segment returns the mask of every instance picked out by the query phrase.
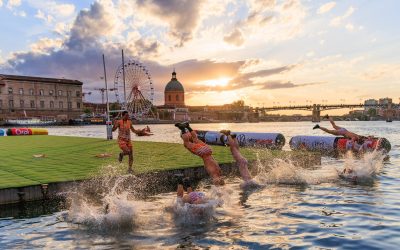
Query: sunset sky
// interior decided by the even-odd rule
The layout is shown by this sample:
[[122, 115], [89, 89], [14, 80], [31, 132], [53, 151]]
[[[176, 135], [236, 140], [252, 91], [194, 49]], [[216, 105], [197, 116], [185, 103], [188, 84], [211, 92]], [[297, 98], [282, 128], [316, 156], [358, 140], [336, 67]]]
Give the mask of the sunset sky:
[[[140, 60], [149, 70], [155, 85], [155, 104], [162, 104], [165, 84], [169, 81], [174, 67], [186, 91], [186, 104], [191, 105], [211, 105], [228, 103], [240, 99], [253, 106], [263, 106], [315, 103], [358, 103], [362, 100], [370, 98], [391, 97], [397, 103], [400, 97], [400, 0], [353, 0], [345, 1], [293, 0], [253, 0], [249, 1], [203, 0], [102, 0], [98, 1], [78, 0], [72, 1], [0, 0], [0, 73], [69, 78], [84, 81], [84, 90], [103, 86], [101, 53], [106, 55], [109, 82], [113, 84], [115, 72], [120, 62], [120, 50], [124, 48], [126, 57]], [[94, 92], [86, 100], [101, 101], [100, 93]]]

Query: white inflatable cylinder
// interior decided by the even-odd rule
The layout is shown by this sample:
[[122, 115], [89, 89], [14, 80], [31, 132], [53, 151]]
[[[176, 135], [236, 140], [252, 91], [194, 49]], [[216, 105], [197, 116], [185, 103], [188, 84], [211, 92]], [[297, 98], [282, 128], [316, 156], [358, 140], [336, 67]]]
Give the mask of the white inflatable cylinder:
[[289, 143], [291, 149], [294, 150], [320, 151], [321, 152], [332, 153], [336, 151], [336, 147], [337, 139], [339, 137], [325, 136], [295, 136], [293, 137], [292, 137]]
[[342, 137], [322, 136], [295, 136], [291, 138], [289, 143], [291, 150], [298, 150], [317, 151], [323, 153], [329, 154], [334, 153], [343, 153], [347, 151], [352, 151], [358, 153], [367, 152], [375, 150], [383, 151], [387, 153], [391, 150], [391, 146], [389, 141], [385, 138], [366, 138], [361, 142], [355, 142], [350, 139]]
[[[285, 143], [285, 138], [282, 134], [278, 133], [267, 133], [245, 132], [232, 132], [230, 133], [235, 134], [240, 146], [244, 146], [263, 147], [271, 149], [282, 149]], [[196, 131], [198, 135], [198, 138], [208, 144], [215, 145], [220, 145], [222, 146], [228, 144], [227, 136], [218, 132], [214, 131]]]

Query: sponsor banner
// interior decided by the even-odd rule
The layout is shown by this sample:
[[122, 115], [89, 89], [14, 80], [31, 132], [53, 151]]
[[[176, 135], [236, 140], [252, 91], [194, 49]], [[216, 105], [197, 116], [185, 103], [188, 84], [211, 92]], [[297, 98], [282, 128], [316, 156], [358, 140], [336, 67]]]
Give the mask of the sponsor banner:
[[289, 144], [290, 144], [290, 148], [293, 150], [298, 150], [319, 151], [324, 151], [329, 152], [334, 151], [336, 150], [335, 145], [336, 147], [335, 142], [337, 139], [337, 137], [325, 136], [296, 136], [292, 137]]
[[375, 150], [383, 150], [389, 152], [391, 148], [390, 142], [384, 138], [370, 138], [366, 139], [360, 143], [346, 138], [341, 137], [321, 136], [293, 136], [290, 142], [290, 146], [292, 150], [297, 150], [318, 151], [324, 153], [342, 152], [351, 151], [358, 153], [365, 152], [369, 152]]
[[377, 148], [379, 139], [377, 138], [372, 139], [368, 139], [362, 142], [361, 144], [350, 139], [343, 138], [339, 138], [341, 139], [338, 139], [337, 150], [339, 151], [343, 151], [343, 152], [351, 150], [351, 151], [360, 152], [366, 152], [375, 150]]
[[28, 128], [12, 128], [11, 131], [11, 135], [16, 136], [32, 135], [32, 130]]
[[[272, 148], [277, 149], [281, 149], [285, 143], [285, 139], [283, 135], [279, 133], [263, 133], [241, 132], [232, 132], [230, 133], [235, 134], [240, 146], [250, 146]], [[215, 145], [223, 145], [228, 144], [228, 140], [227, 136], [215, 131], [197, 131], [198, 137], [202, 140], [208, 144]]]

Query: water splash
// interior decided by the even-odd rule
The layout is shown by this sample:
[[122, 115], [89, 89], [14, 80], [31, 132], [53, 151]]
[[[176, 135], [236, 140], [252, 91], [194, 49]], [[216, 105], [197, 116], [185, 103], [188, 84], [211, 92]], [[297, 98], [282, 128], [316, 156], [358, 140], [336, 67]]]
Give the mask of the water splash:
[[[260, 171], [258, 175], [254, 178], [260, 183], [267, 184], [275, 184], [298, 185], [313, 184], [317, 184], [335, 181], [338, 177], [337, 172], [333, 166], [327, 166], [320, 169], [311, 170], [302, 168], [293, 164], [293, 162], [289, 160], [278, 159], [274, 159], [270, 164], [269, 168], [264, 171]], [[260, 166], [259, 169], [263, 169]]]
[[351, 152], [345, 155], [343, 166], [331, 165], [331, 163], [326, 164], [314, 169], [306, 169], [298, 166], [289, 159], [274, 159], [270, 162], [266, 162], [259, 159], [259, 157], [265, 157], [265, 155], [258, 155], [256, 168], [258, 172], [257, 176], [255, 176], [255, 180], [263, 184], [275, 184], [298, 185], [308, 185], [337, 182], [340, 178], [340, 175], [345, 168], [353, 170], [353, 176], [357, 176], [357, 180], [372, 180], [375, 175], [382, 169], [385, 155], [377, 151], [365, 154], [360, 157], [354, 157]]
[[[365, 153], [360, 157], [356, 157], [350, 152], [347, 153], [344, 158], [344, 169], [352, 170], [351, 176], [356, 176], [358, 181], [362, 181], [362, 180], [366, 181], [371, 180], [380, 172], [383, 167], [384, 163], [385, 155], [378, 151], [372, 151], [374, 152]], [[340, 170], [341, 172], [344, 170]]]
[[122, 167], [118, 166], [109, 165], [102, 168], [97, 175], [90, 180], [84, 182], [79, 185], [68, 195], [69, 209], [67, 217], [67, 221], [85, 225], [92, 229], [103, 230], [128, 230], [134, 228], [139, 222], [139, 215], [142, 210], [152, 205], [147, 202], [135, 200], [135, 186], [141, 185], [137, 178], [131, 175], [120, 175]]
[[173, 218], [176, 224], [180, 226], [189, 226], [202, 224], [206, 224], [212, 222], [216, 220], [217, 208], [221, 208], [232, 203], [231, 199], [231, 195], [233, 190], [227, 187], [221, 187], [211, 186], [206, 195], [206, 202], [202, 204], [195, 204], [183, 203], [180, 198], [176, 198], [173, 202], [168, 209], [173, 213]]

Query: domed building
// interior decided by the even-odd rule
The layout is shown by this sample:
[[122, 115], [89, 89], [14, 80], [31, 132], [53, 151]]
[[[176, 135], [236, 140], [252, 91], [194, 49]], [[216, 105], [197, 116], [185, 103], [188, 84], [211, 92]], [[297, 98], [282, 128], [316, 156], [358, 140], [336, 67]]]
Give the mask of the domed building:
[[164, 94], [164, 105], [158, 107], [159, 112], [158, 115], [159, 119], [165, 120], [184, 121], [190, 120], [188, 113], [188, 109], [185, 105], [185, 98], [184, 94], [185, 94], [183, 85], [177, 80], [175, 69], [172, 74], [172, 77], [165, 87]]
[[164, 94], [165, 96], [165, 106], [174, 107], [185, 107], [184, 90], [184, 86], [180, 83], [176, 77], [176, 74], [175, 69], [172, 74], [172, 78], [171, 79], [167, 84], [165, 88]]

